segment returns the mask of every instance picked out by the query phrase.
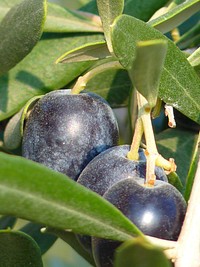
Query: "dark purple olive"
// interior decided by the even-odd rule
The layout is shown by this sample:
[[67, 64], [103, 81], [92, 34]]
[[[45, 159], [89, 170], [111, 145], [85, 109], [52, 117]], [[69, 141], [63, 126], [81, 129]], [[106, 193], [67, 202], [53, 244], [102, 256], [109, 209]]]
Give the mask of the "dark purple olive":
[[92, 93], [83, 93], [75, 95], [71, 94], [71, 90], [59, 90], [48, 93], [37, 102], [32, 110], [30, 115], [27, 120], [24, 132], [22, 147], [22, 155], [27, 158], [45, 165], [50, 168], [63, 173], [76, 180], [83, 169], [97, 154], [113, 146], [117, 145], [119, 136], [117, 123], [113, 111], [104, 99]]
[[[113, 204], [139, 228], [144, 234], [168, 240], [177, 240], [182, 226], [186, 211], [186, 203], [180, 192], [170, 184], [162, 181], [157, 180], [154, 186], [152, 187], [145, 186], [142, 178], [135, 179], [127, 178], [115, 184], [105, 193], [103, 197]], [[113, 260], [115, 249], [121, 244], [119, 242], [97, 238], [92, 238], [92, 248], [95, 261], [98, 267], [113, 267]]]

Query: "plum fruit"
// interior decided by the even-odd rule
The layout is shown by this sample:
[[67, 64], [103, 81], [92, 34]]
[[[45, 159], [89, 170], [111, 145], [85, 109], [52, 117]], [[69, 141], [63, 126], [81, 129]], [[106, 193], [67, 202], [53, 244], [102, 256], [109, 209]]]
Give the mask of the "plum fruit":
[[64, 89], [51, 92], [47, 94], [38, 101], [33, 108], [26, 122], [22, 144], [22, 155], [27, 158], [45, 165], [50, 168], [67, 175], [76, 181], [80, 173], [89, 162], [99, 153], [113, 146], [117, 145], [119, 134], [117, 122], [111, 108], [105, 100], [96, 94], [90, 93], [83, 93], [75, 95], [71, 94], [71, 90]]
[[[142, 149], [139, 150], [140, 160], [138, 161], [129, 160], [126, 156], [130, 149], [130, 145], [122, 145], [110, 148], [96, 156], [85, 168], [80, 175], [77, 182], [95, 192], [102, 196], [111, 186], [121, 180], [128, 178], [140, 177], [144, 178], [146, 175], [146, 159], [144, 153]], [[91, 254], [91, 238], [88, 236], [77, 235], [77, 239], [84, 248], [86, 250]], [[168, 182], [167, 176], [162, 168], [156, 167], [155, 169], [156, 179], [161, 180]]]
[[[177, 240], [182, 226], [186, 211], [186, 203], [180, 192], [175, 187], [168, 183], [156, 179], [155, 185], [151, 187], [144, 185], [144, 180], [140, 178], [130, 179], [132, 178], [127, 178], [116, 183], [106, 191], [106, 193], [102, 196], [114, 205], [138, 227], [144, 234], [168, 240]], [[120, 244], [119, 242], [93, 237], [92, 240], [92, 248], [95, 261], [98, 267], [110, 267], [114, 265], [112, 264], [115, 250]]]
[[[144, 178], [146, 175], [146, 159], [144, 153], [142, 149], [139, 150], [140, 159], [137, 161], [130, 160], [126, 157], [130, 149], [130, 145], [120, 145], [122, 146], [117, 146], [110, 148], [96, 156], [84, 169], [80, 175], [77, 181], [79, 183], [102, 196], [106, 191], [109, 188], [115, 183], [126, 178], [136, 177], [140, 177]], [[155, 169], [156, 178], [167, 182], [168, 180], [166, 175], [163, 169], [157, 166]]]

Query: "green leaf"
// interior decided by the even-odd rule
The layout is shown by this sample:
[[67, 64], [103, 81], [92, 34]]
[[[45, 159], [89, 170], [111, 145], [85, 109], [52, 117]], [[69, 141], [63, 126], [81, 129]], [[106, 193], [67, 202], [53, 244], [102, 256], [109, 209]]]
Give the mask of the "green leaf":
[[0, 27], [0, 39], [4, 41], [0, 41], [0, 75], [7, 72], [8, 70], [12, 68], [24, 58], [28, 54], [29, 54], [40, 38], [42, 33], [44, 23], [46, 16], [46, 0], [25, 0], [19, 4], [15, 6], [9, 11], [1, 22]]
[[92, 20], [92, 15], [91, 13], [91, 17], [85, 15], [85, 16], [81, 15], [76, 12], [60, 6], [55, 4], [48, 3], [48, 9], [47, 18], [45, 23], [44, 30], [46, 32], [103, 32], [101, 24]]
[[170, 267], [172, 266], [169, 261], [166, 257], [161, 249], [150, 244], [145, 242], [139, 238], [135, 238], [124, 243], [118, 248], [116, 250], [114, 263], [114, 267], [136, 266], [137, 267]]
[[43, 265], [39, 248], [33, 239], [27, 235], [21, 232], [6, 230], [1, 230], [0, 233], [0, 260], [1, 258], [0, 265], [2, 267], [12, 267], [16, 266], [25, 267], [29, 266], [34, 267], [42, 267]]
[[0, 217], [0, 230], [3, 229], [12, 228], [14, 225], [16, 221], [16, 217], [11, 216], [7, 215], [5, 216]]
[[128, 70], [130, 70], [135, 59], [136, 45], [138, 41], [142, 41], [160, 39], [167, 40], [168, 44], [168, 48], [164, 66], [160, 81], [159, 96], [165, 103], [172, 105], [188, 117], [197, 122], [200, 123], [200, 100], [199, 96], [200, 80], [193, 68], [189, 63], [185, 55], [174, 45], [175, 44], [158, 31], [141, 21], [127, 15], [123, 15], [118, 17], [112, 27], [112, 39], [114, 52], [123, 66]]
[[62, 174], [47, 168], [39, 164], [23, 158], [0, 153], [0, 213], [15, 215], [22, 218], [55, 228], [66, 229], [70, 229], [75, 232], [83, 234], [119, 240], [123, 241], [128, 239], [135, 235], [142, 235], [139, 229], [117, 209], [110, 203], [95, 193], [89, 190]]
[[200, 149], [199, 145], [200, 141], [200, 133], [198, 137], [196, 140], [196, 146], [195, 144], [194, 149], [192, 154], [192, 158], [186, 180], [186, 184], [185, 189], [184, 196], [187, 202], [189, 199], [192, 188], [195, 175], [197, 168], [198, 162], [200, 155]]
[[21, 144], [23, 133], [24, 125], [26, 117], [28, 112], [33, 106], [42, 96], [37, 96], [30, 99], [23, 108], [10, 119], [5, 128], [4, 135], [4, 144], [7, 149], [12, 150], [18, 148]]
[[152, 108], [156, 105], [158, 93], [159, 85], [161, 74], [163, 67], [167, 49], [167, 40], [159, 40], [142, 41], [138, 42], [136, 46], [136, 57], [132, 67], [129, 71], [129, 75], [133, 82], [136, 88], [147, 100], [151, 108]]
[[183, 183], [184, 189], [186, 184], [186, 179], [190, 166], [191, 161], [193, 156], [194, 148], [196, 146], [196, 142], [198, 137], [198, 134], [192, 131], [185, 130], [181, 128], [181, 129], [176, 128], [174, 129], [168, 129], [156, 135], [156, 145], [157, 143], [159, 153], [163, 155], [166, 158], [174, 158], [177, 166], [177, 173], [180, 178], [182, 183]]
[[17, 113], [11, 118], [6, 126], [4, 133], [4, 144], [7, 149], [12, 150], [17, 148], [20, 146], [22, 137], [21, 132], [21, 118], [23, 110], [22, 108], [18, 113]]
[[[186, 32], [182, 35], [180, 37], [178, 40], [178, 41], [175, 42], [178, 47], [182, 50], [189, 48], [195, 47], [195, 46], [199, 44], [200, 38], [200, 21], [192, 27]], [[200, 12], [199, 13], [200, 15]]]
[[106, 41], [108, 46], [109, 51], [112, 53], [113, 49], [112, 48], [112, 44], [110, 34], [110, 28], [112, 24], [116, 17], [122, 14], [124, 6], [124, 0], [97, 0], [98, 11], [101, 18], [102, 23]]
[[168, 174], [167, 177], [170, 184], [171, 184], [182, 193], [183, 191], [183, 185], [179, 177], [176, 172], [172, 172]]
[[[138, 0], [125, 0], [124, 3], [124, 12], [122, 13], [135, 17], [144, 21], [148, 21], [156, 11], [165, 5], [168, 1], [169, 0], [142, 0], [144, 1]], [[83, 7], [82, 8], [84, 11], [93, 13], [97, 14], [98, 13], [97, 10], [96, 1], [94, 0], [92, 1], [91, 1]]]
[[187, 0], [189, 1], [185, 1], [179, 5], [178, 5], [174, 8], [170, 10], [166, 13], [162, 15], [155, 19], [149, 21], [148, 24], [153, 27], [162, 32], [165, 33], [173, 29], [178, 26], [189, 18], [194, 14], [199, 11], [200, 7], [200, 3], [199, 0]]
[[30, 54], [7, 74], [0, 77], [0, 120], [7, 118], [19, 111], [26, 103], [30, 99], [35, 96], [42, 95], [50, 91], [64, 87], [78, 76], [94, 63], [86, 62], [66, 64], [55, 64], [56, 59], [62, 54], [67, 51], [80, 46], [88, 42], [92, 42], [102, 40], [102, 36], [98, 35], [92, 35], [86, 34], [81, 36], [79, 35], [66, 35], [59, 34], [59, 36], [55, 34], [44, 34], [42, 40], [39, 41]]
[[73, 62], [90, 61], [102, 59], [104, 59], [111, 56], [110, 52], [109, 52], [106, 44], [105, 41], [101, 41], [101, 42], [92, 43], [88, 43], [82, 46], [67, 52], [68, 53], [65, 53], [56, 60], [56, 63], [69, 63]]
[[198, 48], [195, 52], [191, 54], [188, 58], [189, 63], [193, 66], [198, 75], [200, 76], [200, 48]]
[[41, 230], [43, 226], [42, 225], [30, 222], [23, 226], [20, 230], [28, 235], [33, 238], [39, 247], [42, 255], [49, 250], [52, 245], [54, 244], [57, 239], [57, 236], [54, 235], [49, 233], [43, 233]]

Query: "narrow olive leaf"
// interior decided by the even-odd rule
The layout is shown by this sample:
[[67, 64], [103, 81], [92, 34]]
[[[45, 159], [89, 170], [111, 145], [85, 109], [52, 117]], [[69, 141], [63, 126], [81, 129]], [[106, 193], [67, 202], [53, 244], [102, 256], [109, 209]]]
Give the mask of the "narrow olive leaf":
[[170, 184], [171, 184], [182, 193], [183, 193], [183, 185], [181, 181], [181, 180], [176, 172], [171, 172], [171, 173], [167, 175], [168, 180]]
[[196, 145], [195, 145], [192, 158], [186, 180], [186, 184], [184, 194], [184, 196], [187, 202], [189, 200], [190, 194], [192, 189], [193, 183], [195, 176], [195, 175], [197, 168], [200, 155], [200, 146], [199, 148], [200, 140], [200, 132], [199, 135], [196, 141]]
[[42, 255], [48, 251], [55, 242], [57, 240], [57, 236], [49, 233], [43, 233], [41, 230], [43, 226], [42, 225], [31, 222], [29, 223], [28, 223], [21, 228], [19, 230], [33, 238], [39, 247]]
[[56, 63], [67, 63], [76, 62], [87, 61], [91, 61], [108, 58], [109, 57], [111, 57], [111, 55], [108, 49], [105, 41], [100, 41], [102, 42], [88, 43], [82, 46], [72, 50], [65, 53], [56, 60]]
[[187, 58], [189, 62], [194, 68], [198, 75], [200, 76], [200, 48], [199, 48]]
[[187, 177], [190, 166], [191, 161], [193, 156], [194, 148], [196, 145], [198, 134], [192, 131], [185, 130], [176, 128], [178, 129], [168, 129], [156, 135], [156, 143], [158, 147], [158, 151], [166, 158], [174, 158], [177, 166], [177, 173], [185, 189], [186, 183], [186, 177]]
[[48, 11], [44, 29], [45, 32], [102, 32], [103, 30], [101, 26], [88, 17], [81, 15], [68, 9], [55, 4], [49, 3], [48, 4]]
[[129, 75], [133, 83], [136, 88], [147, 100], [150, 107], [152, 108], [156, 105], [158, 94], [159, 85], [160, 79], [164, 64], [164, 62], [167, 50], [167, 41], [162, 39], [158, 40], [142, 41], [138, 42], [136, 46], [136, 57], [132, 67], [129, 71]]
[[4, 229], [11, 228], [14, 226], [17, 219], [17, 218], [13, 216], [5, 215], [6, 216], [1, 216], [0, 219], [0, 230]]
[[117, 17], [122, 14], [124, 7], [124, 0], [97, 0], [97, 5], [99, 14], [101, 18], [104, 32], [106, 41], [108, 46], [109, 51], [112, 53], [113, 51], [110, 33], [110, 27], [114, 21], [116, 17]]
[[168, 46], [166, 57], [160, 81], [159, 96], [164, 102], [171, 105], [196, 122], [200, 123], [200, 97], [199, 92], [200, 84], [200, 80], [194, 69], [190, 64], [185, 56], [175, 45], [175, 44], [161, 33], [140, 20], [134, 18], [123, 14], [122, 16], [118, 17], [112, 27], [112, 39], [114, 52], [123, 66], [129, 71], [132, 67], [136, 54], [136, 45], [138, 41], [154, 40], [157, 39], [167, 40]]
[[23, 136], [23, 130], [26, 117], [28, 112], [33, 106], [42, 96], [37, 96], [30, 99], [23, 108], [10, 119], [5, 128], [4, 135], [4, 145], [6, 149], [12, 150], [17, 148], [21, 145], [21, 141]]
[[55, 64], [55, 60], [66, 51], [80, 46], [88, 42], [90, 43], [103, 39], [102, 35], [96, 34], [73, 35], [51, 34], [46, 33], [33, 49], [30, 54], [25, 57], [19, 64], [9, 71], [9, 73], [0, 77], [0, 120], [7, 118], [19, 111], [27, 102], [30, 99], [35, 96], [42, 95], [49, 91], [64, 87], [87, 69], [92, 66], [93, 63], [89, 62], [85, 62], [65, 64]]
[[24, 1], [10, 9], [10, 10], [6, 15], [1, 22], [0, 27], [0, 39], [4, 41], [0, 43], [0, 75], [6, 72], [13, 67], [23, 59], [33, 48], [36, 44], [40, 38], [43, 30], [44, 23], [46, 16], [46, 0], [24, 0]]
[[152, 244], [145, 242], [140, 238], [135, 238], [133, 239], [128, 241], [124, 243], [118, 248], [116, 249], [114, 263], [114, 267], [134, 266], [141, 267], [170, 267], [172, 266], [170, 262], [166, 257], [163, 251], [158, 247], [152, 245]]
[[166, 13], [155, 19], [149, 21], [148, 24], [153, 27], [162, 32], [165, 33], [173, 29], [178, 26], [189, 18], [194, 14], [199, 11], [200, 7], [200, 1], [198, 0], [187, 0], [189, 1], [185, 1], [177, 6], [170, 10]]
[[51, 233], [55, 235], [64, 241], [70, 246], [82, 257], [93, 266], [95, 266], [94, 260], [92, 256], [85, 250], [78, 240], [76, 236], [73, 232], [62, 230], [55, 228], [51, 228], [47, 227], [45, 231], [48, 233]]
[[1, 267], [6, 266], [10, 267], [11, 266], [16, 266], [25, 267], [29, 266], [34, 267], [42, 267], [43, 265], [40, 250], [38, 246], [34, 240], [29, 236], [19, 231], [1, 230], [0, 231], [0, 260], [1, 258], [0, 265]]
[[131, 238], [134, 235], [142, 235], [138, 228], [117, 209], [103, 198], [60, 173], [58, 173], [30, 160], [20, 157], [8, 155], [4, 153], [0, 153], [0, 213], [13, 215], [51, 227], [63, 229], [71, 229], [72, 231], [88, 235], [96, 236], [124, 241]]
[[4, 145], [7, 149], [12, 150], [17, 148], [20, 146], [22, 137], [20, 129], [21, 129], [21, 118], [23, 110], [22, 108], [18, 113], [17, 113], [11, 118], [6, 126], [4, 133]]
[[182, 35], [181, 35], [179, 39], [175, 42], [178, 47], [182, 50], [189, 48], [194, 48], [196, 44], [197, 45], [198, 45], [200, 40], [200, 21], [192, 27]]

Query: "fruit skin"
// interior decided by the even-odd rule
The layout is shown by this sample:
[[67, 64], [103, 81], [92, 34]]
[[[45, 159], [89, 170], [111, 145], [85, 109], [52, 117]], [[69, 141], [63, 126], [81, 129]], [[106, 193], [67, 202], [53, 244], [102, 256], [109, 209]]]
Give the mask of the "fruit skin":
[[117, 122], [115, 118], [112, 110], [104, 99], [92, 93], [84, 93], [76, 95], [71, 94], [71, 90], [64, 89], [51, 92], [47, 94], [37, 102], [27, 120], [24, 132], [22, 147], [22, 155], [27, 158], [45, 165], [50, 168], [63, 173], [76, 180], [83, 169], [97, 154], [117, 144], [119, 135]]
[[[130, 149], [130, 145], [123, 145], [119, 146], [115, 146], [103, 152], [97, 156], [87, 165], [78, 178], [77, 182], [88, 188], [102, 196], [113, 184], [118, 182], [121, 180], [132, 177], [140, 177], [144, 178], [146, 175], [146, 161], [143, 150], [139, 149], [140, 160], [138, 161], [129, 160], [126, 156]], [[155, 171], [157, 179], [162, 180], [168, 182], [167, 176], [165, 174], [163, 168], [156, 167]]]
[[[144, 186], [144, 182], [142, 178], [136, 179], [127, 178], [115, 184], [102, 196], [114, 205], [126, 216], [145, 234], [156, 237], [171, 240], [177, 240], [179, 235], [186, 211], [186, 203], [179, 191], [174, 187], [168, 183], [157, 180], [154, 187], [148, 187]], [[121, 244], [119, 242], [97, 238], [92, 238], [92, 248], [95, 261], [98, 267], [112, 267], [113, 258], [115, 249]], [[109, 245], [111, 249], [108, 249]]]
[[[92, 160], [85, 168], [80, 175], [77, 181], [79, 183], [102, 196], [110, 187], [121, 180], [131, 177], [133, 178], [138, 177], [144, 178], [146, 175], [146, 161], [144, 153], [142, 149], [139, 150], [140, 160], [136, 161], [129, 160], [126, 156], [130, 149], [130, 145], [122, 145], [113, 147], [101, 153]], [[91, 253], [91, 240], [90, 236], [76, 235], [79, 242], [87, 252]], [[162, 180], [168, 182], [167, 176], [165, 174], [163, 168], [156, 167], [155, 171], [157, 179]]]

